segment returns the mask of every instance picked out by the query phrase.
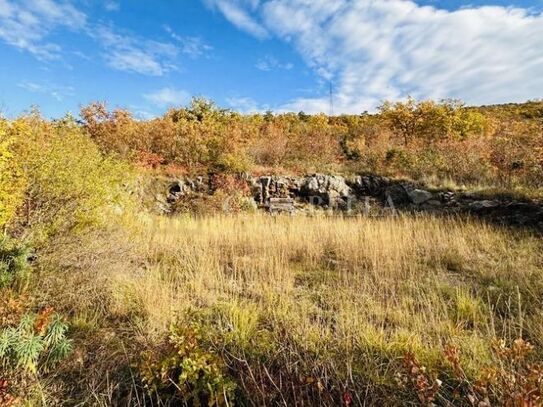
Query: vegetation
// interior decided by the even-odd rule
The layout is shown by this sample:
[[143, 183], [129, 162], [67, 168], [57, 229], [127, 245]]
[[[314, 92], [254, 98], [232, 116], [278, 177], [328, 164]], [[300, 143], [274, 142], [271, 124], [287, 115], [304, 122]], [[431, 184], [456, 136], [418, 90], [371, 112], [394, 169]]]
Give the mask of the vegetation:
[[12, 135], [12, 125], [5, 120], [0, 119], [0, 229], [13, 217], [15, 211], [20, 204], [22, 197], [22, 182], [20, 172], [20, 164], [14, 160], [13, 153], [13, 147], [14, 139]]
[[[309, 223], [303, 218], [274, 218], [253, 215], [244, 217], [218, 217], [199, 219], [150, 219], [142, 235], [151, 262], [144, 278], [116, 285], [126, 290], [120, 297], [133, 300], [125, 307], [143, 312], [148, 332], [166, 330], [172, 323], [182, 327], [197, 320], [205, 337], [199, 340], [215, 352], [220, 352], [243, 391], [258, 405], [319, 403], [336, 406], [344, 397], [350, 397], [355, 404], [385, 402], [389, 405], [418, 400], [418, 390], [408, 380], [412, 370], [404, 371], [405, 356], [410, 354], [424, 367], [431, 387], [438, 379], [441, 383], [433, 397], [441, 402], [457, 398], [468, 405], [470, 395], [482, 401], [486, 397], [494, 404], [507, 399], [504, 388], [492, 382], [485, 385], [485, 392], [472, 390], [491, 375], [498, 383], [501, 375], [518, 374], [530, 382], [527, 365], [540, 357], [532, 354], [525, 365], [504, 366], [495, 348], [498, 337], [506, 341], [497, 349], [507, 349], [519, 336], [540, 347], [538, 304], [540, 300], [543, 256], [541, 239], [527, 235], [501, 231], [478, 223], [427, 218], [366, 219], [314, 218]], [[452, 346], [458, 354], [462, 377], [455, 377], [452, 364], [443, 356]]]
[[237, 113], [219, 109], [205, 100], [194, 100], [189, 107], [169, 110], [164, 116], [148, 121], [134, 121], [129, 112], [122, 110], [108, 112], [104, 104], [93, 104], [82, 109], [83, 126], [104, 152], [112, 152], [150, 167], [160, 167], [171, 173], [244, 172], [285, 172], [292, 173], [316, 171], [349, 172], [371, 172], [438, 183], [453, 182], [460, 186], [529, 190], [537, 197], [543, 185], [543, 120], [541, 116], [543, 102], [533, 102], [515, 107], [469, 108], [456, 101], [432, 102], [409, 99], [405, 102], [383, 103], [377, 114], [328, 117], [324, 115], [288, 114], [274, 115], [270, 113], [243, 116]]
[[18, 326], [13, 328], [6, 328], [0, 332], [0, 359], [5, 369], [19, 369], [32, 373], [37, 373], [38, 369], [49, 369], [53, 367], [67, 356], [71, 348], [70, 342], [65, 335], [67, 327], [57, 314], [50, 318], [51, 310], [46, 309], [38, 315], [26, 314], [21, 320]]
[[[139, 121], [123, 110], [108, 111], [102, 103], [83, 107], [80, 121], [70, 116], [51, 122], [35, 111], [12, 120], [0, 118], [0, 405], [191, 405], [195, 406], [270, 405], [488, 405], [541, 406], [543, 375], [543, 240], [533, 231], [494, 226], [466, 218], [401, 215], [382, 218], [333, 216], [317, 212], [307, 216], [273, 217], [257, 213], [240, 180], [240, 173], [370, 172], [431, 182], [436, 186], [500, 189], [533, 198], [543, 197], [543, 103], [472, 108], [454, 101], [418, 102], [411, 100], [401, 103], [384, 103], [376, 114], [330, 117], [323, 115], [289, 114], [239, 115], [200, 99], [153, 120]], [[150, 186], [158, 175], [211, 173], [217, 192], [200, 203], [185, 202], [185, 215], [157, 216], [147, 210]], [[230, 215], [220, 214], [227, 199]]]

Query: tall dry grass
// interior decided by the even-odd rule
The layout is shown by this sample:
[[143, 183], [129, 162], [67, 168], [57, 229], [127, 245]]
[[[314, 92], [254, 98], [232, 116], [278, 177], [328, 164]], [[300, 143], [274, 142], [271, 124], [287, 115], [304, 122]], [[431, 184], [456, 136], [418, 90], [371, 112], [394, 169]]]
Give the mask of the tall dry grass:
[[374, 399], [392, 403], [408, 399], [395, 380], [403, 355], [410, 351], [429, 368], [443, 368], [443, 347], [451, 343], [462, 351], [462, 368], [474, 380], [492, 360], [491, 344], [496, 337], [511, 340], [522, 336], [540, 348], [543, 344], [543, 314], [540, 307], [543, 290], [543, 242], [530, 234], [499, 229], [481, 223], [457, 219], [438, 219], [429, 217], [361, 218], [322, 217], [270, 217], [263, 214], [196, 218], [147, 217], [136, 224], [134, 241], [146, 262], [144, 271], [113, 274], [111, 284], [118, 312], [129, 315], [140, 340], [150, 346], [168, 331], [169, 325], [199, 325], [209, 336], [208, 346], [221, 354], [228, 361], [246, 394], [251, 394], [254, 404], [281, 403], [320, 403], [334, 405], [338, 395], [348, 391], [360, 403]]

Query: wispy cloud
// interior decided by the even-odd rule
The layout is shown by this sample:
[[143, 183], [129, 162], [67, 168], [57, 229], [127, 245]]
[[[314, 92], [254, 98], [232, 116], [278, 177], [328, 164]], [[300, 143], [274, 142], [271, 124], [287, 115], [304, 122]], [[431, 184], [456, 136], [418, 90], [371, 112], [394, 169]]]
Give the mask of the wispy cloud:
[[204, 41], [201, 37], [189, 36], [181, 36], [174, 32], [172, 28], [166, 25], [164, 28], [170, 35], [179, 45], [182, 53], [187, 55], [192, 58], [197, 58], [206, 55], [213, 50], [213, 47]]
[[253, 99], [249, 97], [231, 97], [226, 100], [229, 107], [234, 110], [240, 112], [248, 114], [256, 113], [260, 113], [264, 112], [269, 109], [269, 105], [261, 105]]
[[156, 112], [152, 112], [145, 108], [138, 105], [129, 105], [129, 108], [132, 113], [137, 120], [150, 120], [155, 118], [159, 116]]
[[167, 107], [185, 105], [190, 99], [190, 95], [187, 91], [179, 89], [169, 87], [165, 87], [161, 89], [154, 92], [148, 93], [143, 95], [144, 98], [155, 105], [159, 107]]
[[[543, 14], [526, 9], [494, 6], [478, 7], [468, 6], [452, 11], [421, 5], [409, 0], [335, 0], [275, 0], [249, 5], [237, 0], [220, 0], [242, 11], [252, 22], [267, 32], [293, 45], [312, 69], [325, 81], [331, 80], [334, 84], [334, 107], [337, 112], [358, 112], [374, 109], [382, 99], [398, 99], [410, 95], [419, 98], [459, 98], [474, 104], [520, 101], [540, 97], [543, 92]], [[291, 101], [282, 108], [312, 112], [328, 110], [328, 94], [318, 98], [302, 98]], [[229, 21], [233, 20], [221, 9]]]
[[178, 54], [179, 50], [176, 46], [170, 43], [155, 41], [137, 37], [130, 34], [122, 34], [117, 32], [113, 27], [103, 25], [95, 28], [91, 34], [96, 39], [101, 43], [104, 49], [104, 56], [109, 66], [118, 70], [137, 73], [154, 76], [160, 76], [172, 70], [176, 69], [175, 63], [175, 59]]
[[255, 65], [256, 68], [263, 71], [271, 71], [276, 69], [291, 70], [294, 66], [293, 64], [288, 62], [286, 63], [282, 63], [272, 56], [267, 55], [263, 58], [259, 59]]
[[120, 4], [116, 1], [109, 0], [104, 2], [104, 8], [108, 11], [119, 11], [120, 9]]
[[15, 48], [29, 52], [41, 60], [50, 60], [60, 58], [61, 46], [47, 38], [56, 30], [63, 28], [78, 30], [83, 29], [87, 23], [87, 18], [86, 14], [77, 9], [67, 2], [48, 0], [18, 1], [10, 0], [0, 0], [0, 39]]
[[268, 30], [251, 16], [250, 12], [256, 9], [259, 5], [259, 0], [203, 0], [210, 8], [218, 10], [233, 24], [240, 29], [262, 39], [269, 36]]
[[19, 87], [29, 92], [34, 93], [46, 94], [58, 101], [61, 101], [68, 97], [74, 96], [75, 92], [74, 88], [70, 86], [62, 86], [53, 84], [39, 83], [31, 81], [23, 81], [17, 84]]
[[[18, 49], [29, 52], [40, 60], [53, 60], [62, 58], [63, 49], [59, 44], [51, 39], [56, 30], [67, 29], [89, 36], [98, 42], [104, 50], [103, 55], [107, 65], [114, 69], [154, 76], [159, 76], [176, 69], [175, 60], [180, 51], [179, 47], [172, 43], [156, 41], [140, 37], [130, 33], [122, 32], [113, 25], [95, 24], [89, 22], [86, 14], [67, 1], [39, 0], [0, 0], [0, 40]], [[190, 53], [196, 53], [201, 49], [205, 49], [205, 44], [199, 44], [194, 38], [191, 42], [187, 40], [183, 52]], [[104, 3], [106, 9], [112, 11], [119, 9], [119, 3], [111, 0]], [[71, 54], [85, 57], [82, 52], [70, 50]]]

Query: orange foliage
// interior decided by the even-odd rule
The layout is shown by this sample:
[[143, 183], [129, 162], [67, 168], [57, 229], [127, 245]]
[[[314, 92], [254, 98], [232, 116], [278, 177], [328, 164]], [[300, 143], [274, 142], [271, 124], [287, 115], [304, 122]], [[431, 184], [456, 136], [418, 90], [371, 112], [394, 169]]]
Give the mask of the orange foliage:
[[249, 171], [279, 172], [342, 171], [373, 172], [385, 175], [451, 180], [464, 184], [484, 184], [503, 186], [543, 187], [543, 121], [533, 104], [486, 108], [467, 108], [457, 101], [425, 102], [384, 103], [378, 114], [347, 115], [331, 117], [325, 115], [287, 114], [243, 115], [216, 107], [213, 103], [196, 98], [189, 107], [169, 111], [161, 117], [145, 121], [136, 120], [125, 110], [108, 111], [104, 103], [95, 103], [83, 108], [81, 112], [85, 129], [103, 150], [124, 156], [147, 168], [159, 168], [173, 174], [229, 173], [234, 174]]

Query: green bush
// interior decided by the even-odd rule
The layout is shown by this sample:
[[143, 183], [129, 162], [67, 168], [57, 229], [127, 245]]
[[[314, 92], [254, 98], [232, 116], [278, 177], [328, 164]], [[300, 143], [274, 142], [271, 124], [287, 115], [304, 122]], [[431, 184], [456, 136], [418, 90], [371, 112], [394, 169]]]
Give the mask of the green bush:
[[211, 406], [232, 406], [234, 401], [236, 385], [227, 375], [224, 361], [217, 355], [211, 351], [201, 346], [202, 337], [196, 328], [175, 327], [172, 331], [162, 351], [149, 351], [144, 353], [139, 369], [141, 377], [150, 395], [162, 402], [167, 403], [183, 401], [189, 405], [198, 406], [204, 405]]
[[18, 227], [39, 238], [46, 238], [53, 235], [73, 231], [77, 231], [91, 225], [107, 224], [110, 213], [121, 210], [129, 203], [126, 192], [123, 186], [131, 177], [130, 168], [111, 157], [104, 156], [93, 142], [83, 132], [73, 119], [69, 118], [55, 123], [48, 122], [35, 115], [18, 119], [19, 129], [14, 135], [15, 139], [14, 154], [21, 167], [27, 183], [24, 204], [19, 212]]
[[24, 315], [18, 326], [6, 328], [0, 331], [0, 362], [3, 368], [9, 371], [16, 370], [34, 374], [51, 369], [68, 355], [71, 350], [71, 342], [66, 335], [68, 327], [61, 319], [59, 315], [51, 313], [50, 309], [46, 309], [38, 314], [28, 314]]
[[16, 283], [22, 283], [27, 280], [29, 273], [30, 267], [28, 263], [28, 258], [30, 254], [30, 249], [14, 239], [5, 236], [0, 238], [0, 289], [5, 288], [11, 288]]
[[0, 118], [0, 228], [4, 227], [12, 218], [21, 202], [24, 183], [21, 174], [20, 164], [16, 161], [13, 153], [13, 149], [15, 140], [13, 133], [16, 129], [16, 122], [12, 126], [5, 120]]

